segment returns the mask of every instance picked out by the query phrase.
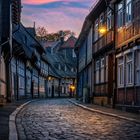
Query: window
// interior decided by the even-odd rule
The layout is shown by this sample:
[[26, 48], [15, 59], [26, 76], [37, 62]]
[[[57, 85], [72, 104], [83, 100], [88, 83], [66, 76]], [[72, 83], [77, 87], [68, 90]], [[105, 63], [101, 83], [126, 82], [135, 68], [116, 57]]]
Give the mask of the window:
[[131, 22], [132, 18], [132, 0], [126, 0], [126, 23], [127, 23]]
[[74, 68], [71, 68], [71, 72], [74, 72]]
[[64, 70], [67, 71], [67, 67], [66, 64]]
[[137, 51], [136, 54], [136, 84], [139, 85], [140, 85], [140, 51]]
[[100, 61], [98, 59], [96, 62], [96, 84], [100, 83], [99, 82], [99, 73], [100, 65]]
[[76, 56], [74, 49], [72, 51], [72, 57], [75, 58]]
[[[100, 19], [100, 25], [98, 26], [103, 27], [104, 25], [104, 16], [105, 15], [101, 14]], [[99, 35], [100, 37], [104, 35], [100, 33]], [[99, 30], [98, 31], [99, 33]]]
[[106, 82], [108, 82], [108, 56], [106, 56]]
[[118, 59], [118, 86], [120, 87], [124, 86], [124, 64], [123, 60], [124, 62], [123, 57], [122, 57]]
[[98, 28], [99, 28], [98, 18], [95, 22], [94, 31], [94, 40], [95, 42], [98, 38], [99, 34]]
[[105, 64], [105, 59], [103, 57], [101, 60], [101, 83], [105, 82], [104, 81], [104, 70], [105, 66], [104, 68]]
[[107, 13], [107, 30], [110, 30], [112, 27], [112, 14], [110, 9]]
[[19, 88], [22, 89], [25, 87], [25, 81], [24, 77], [20, 76], [19, 77]]
[[117, 11], [118, 9], [117, 14], [117, 23], [118, 27], [122, 27], [123, 25], [123, 1], [121, 1], [118, 5]]
[[129, 85], [133, 83], [133, 55], [134, 54], [130, 53], [126, 55], [126, 84]]
[[59, 63], [58, 68], [60, 71], [61, 69], [61, 65]]

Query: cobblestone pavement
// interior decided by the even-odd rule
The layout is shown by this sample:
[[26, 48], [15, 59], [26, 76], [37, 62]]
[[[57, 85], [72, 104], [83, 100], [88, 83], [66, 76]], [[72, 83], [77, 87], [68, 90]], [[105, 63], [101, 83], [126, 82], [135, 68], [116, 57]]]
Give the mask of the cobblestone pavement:
[[78, 107], [72, 104], [68, 101], [65, 99], [54, 99], [52, 100], [43, 100], [35, 102], [32, 103], [25, 107], [18, 115], [16, 121], [19, 136], [19, 140], [140, 140], [140, 124], [138, 124], [120, 119], [103, 115], [91, 112]]

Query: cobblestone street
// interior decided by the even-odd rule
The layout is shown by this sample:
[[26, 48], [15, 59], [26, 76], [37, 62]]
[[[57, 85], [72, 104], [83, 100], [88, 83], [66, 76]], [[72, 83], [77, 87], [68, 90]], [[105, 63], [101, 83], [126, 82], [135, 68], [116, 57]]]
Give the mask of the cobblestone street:
[[19, 140], [64, 140], [62, 139], [71, 140], [96, 140], [100, 139], [105, 140], [140, 140], [140, 124], [138, 124], [120, 119], [103, 115], [87, 111], [70, 103], [67, 99], [53, 99], [51, 100], [43, 100], [35, 102], [33, 102], [25, 107], [18, 115], [16, 121], [19, 136]]

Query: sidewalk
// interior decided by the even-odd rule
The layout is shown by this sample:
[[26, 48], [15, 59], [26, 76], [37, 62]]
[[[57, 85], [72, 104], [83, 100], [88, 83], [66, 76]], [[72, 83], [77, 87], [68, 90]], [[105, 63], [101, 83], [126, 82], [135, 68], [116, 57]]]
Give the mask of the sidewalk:
[[8, 140], [9, 138], [9, 118], [10, 114], [16, 110], [16, 108], [28, 101], [30, 100], [20, 100], [22, 101], [18, 101], [13, 103], [7, 103], [6, 105], [2, 106], [0, 106], [0, 140]]
[[124, 111], [110, 108], [104, 107], [97, 105], [84, 103], [75, 99], [69, 99], [70, 102], [78, 106], [83, 108], [84, 109], [94, 112], [100, 113], [101, 114], [110, 116], [119, 118], [120, 119], [124, 119], [130, 121], [137, 122], [135, 123], [140, 123], [140, 114], [129, 113]]

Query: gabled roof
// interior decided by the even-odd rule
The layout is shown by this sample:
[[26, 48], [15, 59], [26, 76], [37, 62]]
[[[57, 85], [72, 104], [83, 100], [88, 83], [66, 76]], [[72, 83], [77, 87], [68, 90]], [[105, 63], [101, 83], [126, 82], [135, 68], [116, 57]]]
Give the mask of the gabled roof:
[[80, 47], [83, 42], [84, 42], [91, 27], [93, 21], [97, 19], [97, 18], [100, 14], [106, 7], [106, 2], [108, 2], [111, 0], [105, 0], [107, 1], [103, 0], [95, 0], [93, 3], [93, 5], [90, 12], [86, 17], [83, 24], [82, 29], [79, 36], [77, 41], [75, 45], [76, 48]]
[[45, 41], [40, 41], [40, 43], [45, 47], [43, 48], [53, 47], [57, 46], [60, 42], [61, 41], [49, 41], [43, 40]]
[[29, 56], [29, 53], [33, 53], [34, 47], [38, 50], [41, 50], [43, 53], [43, 51], [45, 52], [44, 48], [43, 48], [39, 42], [35, 39], [36, 38], [32, 36], [22, 24], [20, 24], [14, 27], [15, 31], [13, 34], [13, 39], [24, 48], [25, 52], [27, 52], [26, 54], [28, 53]]
[[72, 36], [68, 38], [60, 48], [74, 48], [77, 38], [76, 38], [73, 36]]
[[36, 32], [34, 27], [26, 27], [26, 29], [31, 35], [35, 37], [36, 36]]
[[[48, 62], [50, 65], [50, 75], [53, 76], [52, 73], [54, 74], [54, 78], [55, 77], [67, 78], [65, 77], [70, 78], [75, 78], [76, 74], [76, 72], [72, 72], [71, 69], [71, 67], [76, 67], [75, 65], [75, 61], [70, 62], [72, 63], [69, 62], [73, 59], [71, 57], [68, 61], [68, 57], [66, 60], [65, 57], [65, 56], [60, 53], [53, 54], [49, 53], [46, 54], [46, 55]], [[66, 72], [64, 69], [65, 65], [66, 65], [68, 69], [67, 70]], [[61, 69], [58, 69], [58, 65], [62, 66], [61, 67]]]

